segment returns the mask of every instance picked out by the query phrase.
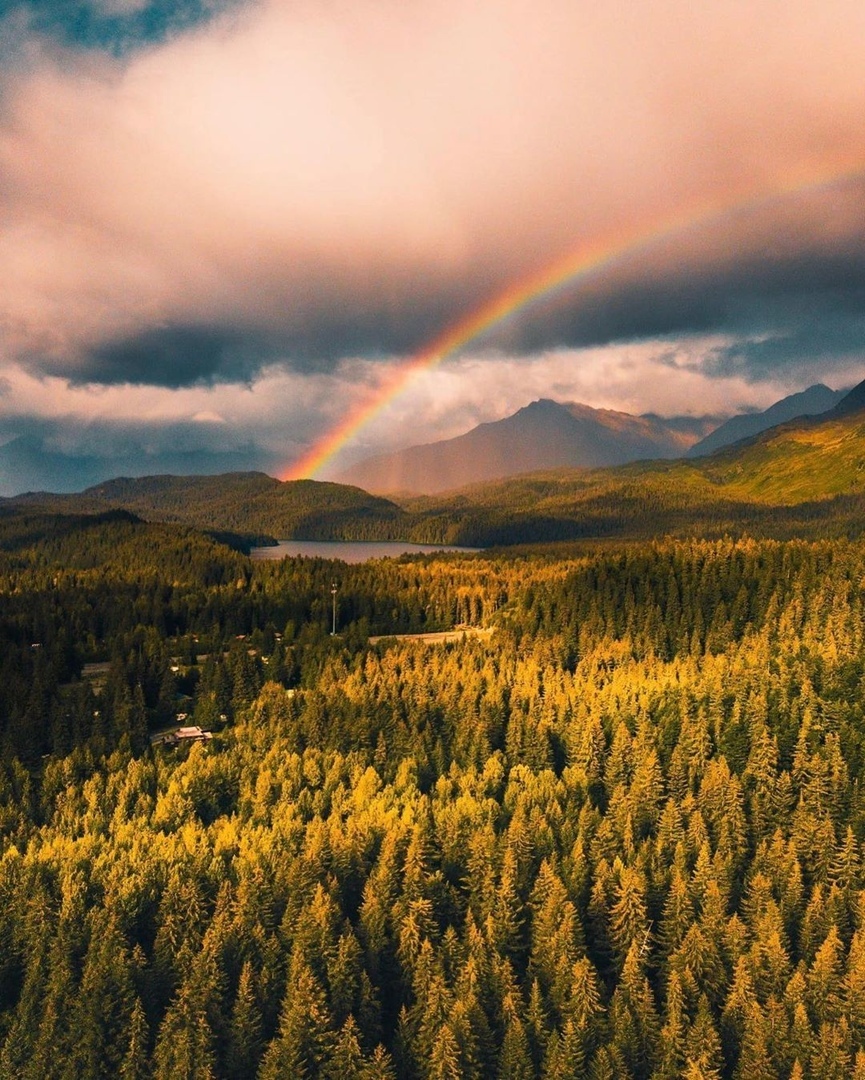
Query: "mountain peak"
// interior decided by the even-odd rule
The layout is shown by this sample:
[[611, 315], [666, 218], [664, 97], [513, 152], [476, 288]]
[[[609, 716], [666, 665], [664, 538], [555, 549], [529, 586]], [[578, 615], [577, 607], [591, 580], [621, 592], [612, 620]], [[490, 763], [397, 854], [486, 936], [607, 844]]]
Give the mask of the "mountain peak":
[[865, 379], [855, 386], [844, 396], [841, 399], [832, 410], [830, 415], [833, 417], [842, 417], [847, 416], [865, 409]]
[[658, 418], [639, 417], [573, 402], [565, 403], [540, 397], [501, 420], [481, 424], [464, 435], [368, 459], [344, 471], [337, 479], [377, 492], [412, 492], [428, 494], [533, 471], [563, 467], [594, 468], [640, 460], [680, 456], [689, 445], [709, 428], [698, 421], [674, 425]]
[[731, 418], [689, 449], [686, 456], [690, 458], [705, 456], [741, 440], [753, 437], [775, 426], [804, 416], [821, 416], [836, 408], [845, 396], [845, 391], [835, 391], [819, 383], [779, 400], [762, 412], [741, 414]]

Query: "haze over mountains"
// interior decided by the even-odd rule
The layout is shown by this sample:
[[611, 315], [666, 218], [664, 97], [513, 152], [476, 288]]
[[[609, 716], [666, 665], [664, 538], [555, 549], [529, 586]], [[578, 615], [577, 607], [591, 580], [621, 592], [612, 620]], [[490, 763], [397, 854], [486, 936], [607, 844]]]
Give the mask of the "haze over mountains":
[[601, 468], [640, 459], [677, 457], [717, 424], [717, 418], [676, 418], [669, 421], [653, 415], [640, 416], [573, 403], [561, 403], [541, 398], [500, 421], [482, 424], [460, 436], [372, 458], [345, 470], [337, 479], [377, 492], [411, 492], [429, 494], [519, 473], [559, 467]]
[[267, 457], [254, 448], [222, 452], [178, 450], [172, 453], [162, 452], [149, 454], [140, 448], [112, 456], [65, 451], [37, 433], [19, 436], [0, 446], [0, 496], [8, 496], [27, 491], [49, 491], [57, 493], [81, 492], [86, 487], [120, 476], [139, 476], [171, 473], [184, 476], [209, 475], [256, 470], [266, 471], [274, 465], [272, 456]]
[[539, 399], [503, 420], [483, 424], [460, 436], [375, 457], [356, 464], [339, 475], [338, 480], [378, 493], [408, 492], [430, 494], [533, 471], [563, 467], [594, 468], [614, 466], [633, 461], [703, 455], [799, 416], [821, 414], [836, 405], [846, 394], [819, 384], [779, 401], [763, 412], [737, 416], [719, 425], [717, 416], [662, 418], [651, 414], [640, 416], [574, 403], [560, 403], [547, 399]]
[[[643, 460], [702, 456], [796, 417], [822, 414], [835, 407], [858, 408], [852, 395], [818, 384], [778, 402], [763, 412], [736, 416], [719, 425], [717, 416], [663, 418], [652, 414], [640, 416], [581, 404], [539, 399], [503, 419], [481, 425], [460, 436], [383, 455], [357, 463], [337, 477], [337, 481], [380, 494], [395, 493], [433, 494], [529, 472], [563, 467], [593, 469]], [[125, 454], [117, 457], [82, 456], [51, 445], [41, 436], [27, 434], [0, 447], [0, 497], [27, 491], [75, 492], [118, 476], [136, 477], [167, 473], [185, 476], [267, 471], [273, 463], [251, 449], [220, 453], [178, 451], [170, 455]]]

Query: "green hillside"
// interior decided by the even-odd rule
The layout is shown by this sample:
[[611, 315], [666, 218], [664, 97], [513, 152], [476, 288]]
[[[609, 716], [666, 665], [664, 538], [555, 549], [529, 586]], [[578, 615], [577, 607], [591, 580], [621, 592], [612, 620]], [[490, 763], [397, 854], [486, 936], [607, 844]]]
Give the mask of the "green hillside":
[[788, 505], [800, 502], [865, 491], [865, 414], [858, 412], [853, 414], [816, 422], [799, 421], [774, 429], [758, 439], [706, 459], [702, 467], [707, 478], [735, 497]]
[[789, 423], [710, 457], [688, 461], [636, 463], [618, 468], [588, 471], [560, 470], [525, 475], [429, 498], [408, 500], [404, 506], [427, 533], [440, 532], [436, 539], [481, 545], [615, 536], [641, 538], [662, 535], [715, 536], [745, 532], [774, 537], [861, 534], [865, 508], [865, 412]]
[[127, 510], [147, 520], [185, 523], [202, 529], [273, 538], [338, 539], [378, 538], [381, 532], [398, 535], [405, 513], [393, 503], [349, 486], [308, 480], [284, 483], [262, 473], [251, 472], [204, 476], [158, 476], [116, 479], [95, 486], [78, 495], [31, 495], [3, 501], [9, 506], [37, 506], [58, 513], [95, 513], [107, 508]]

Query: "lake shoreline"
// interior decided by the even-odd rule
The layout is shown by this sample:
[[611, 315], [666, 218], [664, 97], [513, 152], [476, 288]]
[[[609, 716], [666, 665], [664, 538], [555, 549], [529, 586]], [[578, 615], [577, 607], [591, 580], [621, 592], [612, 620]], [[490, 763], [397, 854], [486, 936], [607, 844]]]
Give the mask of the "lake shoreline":
[[360, 563], [379, 558], [397, 558], [407, 554], [423, 555], [457, 553], [474, 554], [484, 549], [447, 545], [434, 545], [392, 541], [324, 541], [280, 540], [276, 545], [250, 548], [249, 557], [254, 561], [278, 560], [289, 557], [300, 557], [334, 559], [352, 564]]

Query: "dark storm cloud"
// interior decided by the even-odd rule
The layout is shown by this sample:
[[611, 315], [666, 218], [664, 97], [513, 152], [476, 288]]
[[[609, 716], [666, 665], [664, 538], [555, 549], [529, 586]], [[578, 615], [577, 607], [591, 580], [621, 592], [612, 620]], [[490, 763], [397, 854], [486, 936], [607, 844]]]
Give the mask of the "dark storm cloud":
[[[742, 338], [742, 344], [711, 353], [704, 363], [707, 374], [723, 377], [733, 374], [764, 378], [785, 365], [819, 365], [865, 353], [865, 274], [859, 266], [828, 263], [806, 267], [793, 263], [788, 266], [714, 273], [704, 271], [684, 277], [587, 284], [556, 303], [531, 307], [480, 336], [467, 348], [493, 355], [530, 355], [561, 348], [579, 348], [685, 335], [720, 333]], [[303, 327], [261, 328], [238, 325], [174, 325], [148, 329], [100, 343], [81, 353], [74, 365], [66, 355], [59, 363], [49, 356], [31, 359], [30, 367], [46, 375], [61, 375], [73, 384], [148, 385], [175, 388], [253, 382], [264, 369], [276, 367], [311, 375], [331, 371], [342, 357], [385, 358], [417, 352], [437, 336], [441, 328], [471, 313], [482, 300], [465, 296], [425, 309], [420, 303], [403, 315], [346, 310], [321, 315]]]
[[[755, 235], [737, 238], [735, 260], [714, 251], [707, 260], [706, 246], [718, 246], [711, 229], [690, 231], [648, 251], [635, 252], [557, 292], [555, 297], [532, 302], [468, 346], [516, 355], [685, 335], [720, 333], [737, 336], [743, 344], [710, 353], [705, 362], [705, 373], [722, 378], [733, 374], [761, 380], [787, 364], [793, 372], [848, 359], [865, 350], [865, 249], [845, 243], [839, 251], [803, 242], [803, 251], [771, 234], [771, 225], [754, 223]], [[276, 366], [308, 374], [330, 371], [343, 356], [380, 358], [415, 353], [437, 337], [442, 328], [467, 317], [502, 286], [490, 280], [473, 282], [459, 293], [440, 281], [405, 283], [406, 299], [398, 304], [359, 302], [357, 296], [332, 294], [325, 308], [311, 312], [304, 322], [264, 327], [236, 325], [178, 325], [149, 329], [94, 346], [74, 366], [45, 359], [35, 365], [48, 374], [65, 374], [74, 383], [133, 384], [178, 387], [254, 380], [264, 368]]]
[[792, 315], [786, 325], [772, 329], [753, 339], [744, 338], [729, 346], [712, 349], [703, 361], [702, 370], [713, 377], [723, 378], [742, 376], [753, 381], [770, 379], [782, 372], [797, 377], [810, 378], [822, 369], [838, 366], [846, 361], [859, 362], [865, 370], [865, 311], [855, 314], [821, 312], [820, 317], [805, 321]]
[[246, 382], [253, 378], [268, 361], [271, 346], [258, 335], [245, 336], [238, 330], [215, 327], [176, 326], [150, 329], [123, 339], [101, 344], [85, 355], [71, 372], [66, 364], [61, 373], [44, 364], [46, 374], [66, 373], [72, 383], [83, 383], [156, 385], [175, 388], [226, 382]]
[[323, 313], [305, 325], [262, 328], [238, 325], [175, 325], [152, 328], [103, 342], [83, 351], [73, 365], [67, 355], [58, 361], [50, 356], [31, 357], [29, 366], [42, 374], [64, 376], [72, 384], [149, 385], [173, 388], [252, 382], [265, 368], [276, 367], [314, 375], [332, 370], [338, 360], [347, 356], [378, 358], [415, 349], [431, 338], [456, 306], [435, 305], [430, 311], [419, 308], [396, 320], [386, 312], [355, 310], [347, 303], [333, 314]]
[[[801, 359], [817, 363], [850, 356], [862, 348], [861, 324], [865, 316], [865, 186], [857, 177], [826, 186], [817, 193], [793, 193], [771, 205], [715, 218], [667, 236], [662, 241], [638, 245], [606, 266], [530, 305], [501, 327], [493, 327], [485, 339], [515, 352], [538, 352], [556, 346], [581, 347], [680, 335], [722, 333], [751, 338], [765, 335], [766, 345], [741, 354], [739, 364], [753, 360], [755, 379], [766, 375], [774, 364], [796, 361], [792, 346], [780, 343], [802, 340]], [[833, 218], [839, 201], [858, 207], [859, 221], [839, 234]], [[719, 360], [716, 373], [727, 373]]]
[[796, 267], [790, 274], [757, 284], [746, 274], [737, 276], [704, 274], [696, 278], [636, 283], [609, 293], [594, 289], [555, 311], [547, 310], [541, 315], [526, 314], [518, 327], [511, 327], [505, 336], [492, 331], [488, 338], [505, 337], [509, 350], [533, 353], [556, 347], [582, 347], [686, 334], [725, 333], [740, 335], [790, 335], [800, 338], [803, 319], [808, 319], [809, 353], [815, 361], [849, 354], [862, 346], [860, 327], [865, 323], [865, 277], [837, 287], [831, 267], [823, 280], [814, 280], [807, 286], [797, 279]]

